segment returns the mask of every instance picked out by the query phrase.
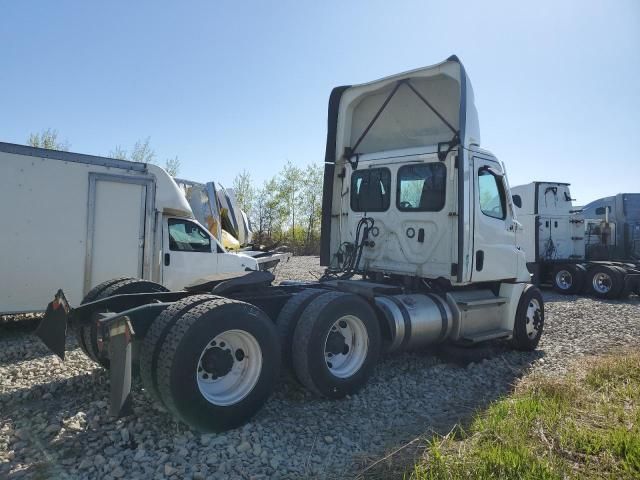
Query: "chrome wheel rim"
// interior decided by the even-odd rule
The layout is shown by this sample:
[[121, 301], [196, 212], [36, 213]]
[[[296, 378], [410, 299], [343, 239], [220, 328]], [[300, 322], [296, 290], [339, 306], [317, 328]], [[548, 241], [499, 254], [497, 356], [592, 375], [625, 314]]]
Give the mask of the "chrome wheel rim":
[[207, 344], [200, 355], [197, 367], [196, 376], [198, 387], [204, 398], [210, 403], [220, 406], [228, 406], [238, 403], [250, 393], [258, 382], [262, 367], [262, 352], [258, 341], [251, 333], [241, 330], [229, 330], [219, 334]]
[[369, 344], [369, 339], [366, 327], [360, 318], [352, 315], [345, 315], [334, 322], [325, 338], [324, 347], [325, 362], [332, 375], [339, 378], [347, 378], [357, 373], [364, 363], [367, 356]]
[[602, 294], [606, 294], [611, 290], [612, 286], [612, 280], [610, 275], [604, 272], [598, 272], [593, 278], [592, 285], [593, 283], [593, 289], [597, 292]]
[[540, 330], [542, 326], [542, 309], [540, 303], [537, 299], [534, 298], [530, 300], [527, 308], [526, 317], [526, 332], [529, 339], [534, 339], [538, 335]]
[[561, 270], [556, 273], [555, 280], [556, 285], [562, 290], [569, 290], [572, 286], [573, 282], [572, 273], [567, 270]]

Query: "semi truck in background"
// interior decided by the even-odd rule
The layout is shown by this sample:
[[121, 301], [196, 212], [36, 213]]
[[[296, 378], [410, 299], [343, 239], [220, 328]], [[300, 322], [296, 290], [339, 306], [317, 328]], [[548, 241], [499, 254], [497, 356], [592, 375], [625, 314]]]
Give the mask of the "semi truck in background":
[[640, 263], [640, 193], [620, 193], [614, 196], [602, 198], [589, 203], [582, 208], [582, 214], [585, 218], [586, 226], [585, 231], [586, 255], [589, 260], [608, 260]]
[[[585, 212], [599, 212], [600, 206], [589, 207], [585, 210], [574, 207], [568, 183], [535, 181], [529, 184], [513, 187], [512, 192], [518, 220], [523, 227], [518, 234], [518, 241], [526, 255], [527, 266], [532, 274], [534, 285], [549, 284], [559, 293], [568, 294], [584, 293], [598, 297], [610, 299], [624, 297], [631, 293], [640, 293], [640, 269], [632, 250], [616, 250], [611, 248], [616, 242], [618, 226], [629, 231], [629, 226], [623, 227], [624, 222], [613, 223], [605, 210], [601, 219], [588, 217]], [[618, 257], [614, 252], [627, 252]], [[636, 227], [631, 223], [632, 232]]]
[[194, 213], [183, 192], [168, 174], [158, 166], [95, 156], [37, 148], [0, 142], [0, 216], [3, 220], [0, 245], [0, 315], [40, 311], [49, 300], [51, 282], [62, 282], [70, 299], [78, 303], [93, 286], [115, 277], [135, 277], [158, 283], [170, 289], [180, 289], [197, 280], [212, 274], [264, 269], [280, 259], [268, 252], [228, 253], [218, 240], [194, 218]]
[[[322, 215], [321, 264], [328, 267], [321, 281], [273, 283], [271, 272], [252, 271], [221, 276], [170, 291], [146, 281], [114, 279], [92, 288], [81, 305], [71, 306], [59, 288], [36, 332], [48, 347], [64, 359], [65, 327], [91, 329], [91, 345], [97, 344], [100, 351], [92, 357], [110, 370], [111, 410], [115, 416], [129, 410], [132, 372], [138, 370], [145, 392], [180, 420], [204, 432], [224, 430], [243, 424], [261, 408], [276, 385], [282, 364], [313, 394], [335, 399], [356, 393], [366, 383], [383, 351], [417, 349], [444, 342], [467, 346], [500, 338], [521, 351], [536, 349], [544, 328], [544, 303], [538, 288], [530, 284], [523, 251], [517, 247], [515, 211], [503, 165], [488, 151], [480, 147], [479, 127], [471, 83], [461, 62], [454, 55], [444, 62], [360, 85], [336, 87], [329, 98]], [[62, 278], [50, 282], [51, 287], [66, 287]]]

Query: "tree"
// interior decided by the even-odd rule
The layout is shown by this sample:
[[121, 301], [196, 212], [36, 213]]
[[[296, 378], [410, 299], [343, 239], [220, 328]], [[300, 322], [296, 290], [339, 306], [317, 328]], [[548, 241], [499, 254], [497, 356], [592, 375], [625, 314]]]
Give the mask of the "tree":
[[299, 195], [302, 185], [302, 173], [301, 169], [294, 165], [289, 161], [287, 161], [286, 165], [280, 173], [279, 178], [279, 193], [286, 206], [291, 223], [290, 227], [293, 237], [292, 239], [295, 244], [296, 220], [296, 213], [299, 199]]
[[116, 159], [123, 160], [127, 160], [128, 158], [127, 151], [121, 148], [121, 146], [117, 145], [114, 150], [110, 151], [109, 153], [109, 157]]
[[[119, 145], [109, 152], [109, 156], [116, 159], [133, 161], [143, 163], [157, 164], [155, 151], [150, 145], [150, 137], [146, 137], [145, 139], [136, 141], [130, 154]], [[177, 176], [181, 167], [181, 163], [177, 156], [166, 159], [164, 169], [173, 177]]]
[[31, 133], [28, 138], [27, 142], [29, 146], [62, 151], [69, 151], [70, 145], [67, 140], [62, 141], [58, 139], [58, 132], [54, 129], [48, 128], [39, 133]]
[[303, 208], [307, 223], [305, 244], [306, 250], [315, 251], [316, 238], [319, 231], [319, 220], [321, 216], [323, 185], [323, 170], [320, 164], [310, 164], [305, 168], [303, 183], [302, 200], [301, 204]]
[[135, 144], [131, 153], [128, 159], [135, 162], [146, 163], [150, 163], [154, 164], [157, 162], [155, 160], [156, 156], [155, 151], [151, 148], [150, 143], [150, 137], [145, 138], [147, 139], [142, 140], [138, 140]]
[[244, 169], [242, 172], [236, 175], [233, 181], [233, 188], [238, 205], [248, 215], [250, 214], [256, 193], [253, 185], [251, 176], [249, 172]]
[[177, 176], [180, 170], [181, 164], [181, 163], [177, 156], [173, 157], [175, 158], [170, 158], [165, 161], [165, 166], [164, 168], [170, 176], [175, 177]]

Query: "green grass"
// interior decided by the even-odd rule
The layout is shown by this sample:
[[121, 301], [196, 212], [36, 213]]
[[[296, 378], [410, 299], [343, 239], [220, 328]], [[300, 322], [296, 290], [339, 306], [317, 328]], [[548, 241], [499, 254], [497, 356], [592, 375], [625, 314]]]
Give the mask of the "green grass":
[[581, 362], [572, 374], [563, 379], [535, 376], [522, 382], [512, 395], [496, 402], [474, 419], [466, 432], [458, 429], [445, 437], [438, 437], [430, 441], [421, 460], [408, 475], [412, 480], [503, 479], [602, 479], [640, 479], [640, 353], [622, 353]]

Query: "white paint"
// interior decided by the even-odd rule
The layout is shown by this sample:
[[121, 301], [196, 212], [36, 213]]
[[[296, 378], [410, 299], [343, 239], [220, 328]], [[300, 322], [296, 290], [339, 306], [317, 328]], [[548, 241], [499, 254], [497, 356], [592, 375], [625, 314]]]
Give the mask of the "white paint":
[[[273, 261], [276, 257], [255, 259], [248, 255], [227, 253], [211, 235], [212, 252], [172, 255], [172, 269], [164, 268], [164, 241], [168, 217], [193, 218], [192, 212], [183, 193], [173, 179], [159, 166], [120, 162], [118, 167], [98, 164], [111, 163], [109, 159], [72, 154], [63, 154], [79, 161], [67, 161], [56, 158], [57, 152], [19, 147], [30, 154], [11, 153], [0, 149], [0, 217], [3, 221], [0, 233], [0, 313], [43, 311], [58, 288], [62, 288], [71, 304], [79, 304], [89, 288], [107, 279], [122, 276], [140, 277], [163, 283], [170, 288], [181, 288], [201, 277], [222, 272], [241, 272], [247, 269], [258, 269], [260, 262]], [[96, 174], [95, 205], [90, 206], [90, 177]], [[145, 188], [151, 189], [151, 196], [144, 199]], [[90, 216], [94, 222], [93, 232], [89, 231]], [[16, 147], [2, 143], [2, 148]], [[88, 252], [87, 238], [92, 247]], [[89, 279], [85, 288], [85, 273]]]

